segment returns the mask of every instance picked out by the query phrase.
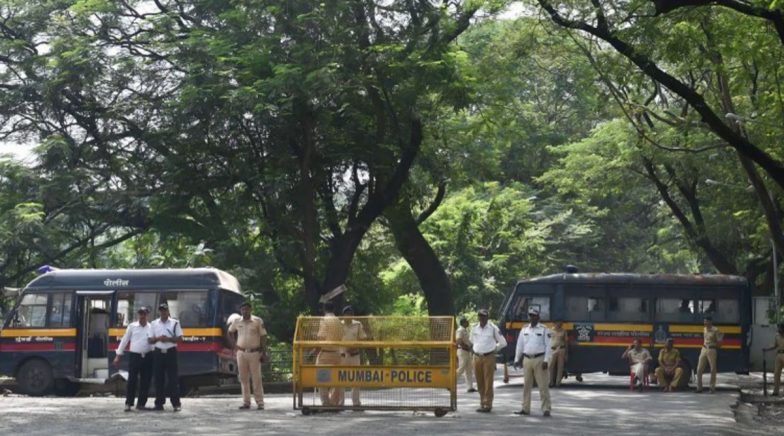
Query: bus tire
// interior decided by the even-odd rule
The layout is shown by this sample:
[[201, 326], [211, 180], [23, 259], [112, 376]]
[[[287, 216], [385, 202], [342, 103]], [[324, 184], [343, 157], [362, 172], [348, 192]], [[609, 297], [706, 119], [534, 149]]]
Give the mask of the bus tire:
[[312, 410], [308, 407], [303, 407], [301, 410], [302, 415], [307, 416], [311, 415], [312, 414]]
[[48, 394], [52, 389], [54, 385], [54, 379], [51, 366], [46, 362], [40, 359], [32, 359], [27, 361], [21, 366], [17, 372], [16, 380], [20, 391], [24, 394], [32, 396], [42, 396]]
[[444, 416], [447, 414], [448, 410], [443, 408], [436, 408], [434, 411], [434, 415], [439, 418]]
[[577, 374], [575, 377], [576, 381], [581, 382], [583, 382], [583, 379], [582, 374]]
[[82, 386], [78, 383], [72, 382], [67, 379], [59, 378], [54, 380], [53, 390], [56, 395], [60, 396], [69, 397], [74, 397], [80, 390]]

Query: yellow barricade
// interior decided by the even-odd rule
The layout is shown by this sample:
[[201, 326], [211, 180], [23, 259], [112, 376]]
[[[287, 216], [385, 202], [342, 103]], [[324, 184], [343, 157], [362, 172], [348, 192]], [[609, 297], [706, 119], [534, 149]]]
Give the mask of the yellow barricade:
[[456, 409], [456, 367], [455, 326], [453, 317], [303, 317], [298, 317], [293, 346], [293, 376], [294, 408], [305, 414], [320, 410], [429, 410], [440, 416]]

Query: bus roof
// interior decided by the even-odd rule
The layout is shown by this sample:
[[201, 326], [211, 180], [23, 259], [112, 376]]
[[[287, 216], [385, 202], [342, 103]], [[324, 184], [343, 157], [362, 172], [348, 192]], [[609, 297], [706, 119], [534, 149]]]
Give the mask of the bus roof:
[[673, 286], [677, 285], [726, 286], [749, 286], [746, 278], [739, 276], [716, 274], [650, 274], [628, 273], [562, 273], [521, 280], [516, 284], [553, 283], [577, 283], [584, 284], [649, 285]]
[[232, 275], [224, 271], [213, 268], [189, 268], [187, 269], [61, 269], [46, 273], [36, 278], [26, 286], [25, 290], [69, 289], [80, 290], [113, 289], [111, 290], [131, 289], [210, 289], [219, 288], [240, 293], [239, 281]]

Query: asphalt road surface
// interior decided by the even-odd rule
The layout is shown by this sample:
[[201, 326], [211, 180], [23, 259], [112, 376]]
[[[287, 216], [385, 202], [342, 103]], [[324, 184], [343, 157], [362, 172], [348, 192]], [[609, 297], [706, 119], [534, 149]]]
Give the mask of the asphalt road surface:
[[501, 435], [505, 434], [574, 435], [712, 434], [717, 435], [746, 435], [779, 434], [774, 427], [747, 426], [736, 422], [733, 410], [738, 398], [737, 386], [744, 381], [732, 374], [720, 375], [719, 389], [715, 394], [661, 393], [654, 387], [645, 393], [629, 392], [626, 378], [586, 373], [584, 384], [572, 380], [560, 389], [551, 391], [553, 417], [547, 419], [540, 414], [538, 393], [534, 390], [531, 416], [523, 417], [512, 414], [521, 407], [522, 385], [520, 378], [513, 378], [510, 384], [503, 384], [497, 371], [494, 408], [491, 414], [476, 413], [478, 394], [464, 393], [464, 386], [460, 385], [458, 411], [437, 419], [432, 413], [403, 411], [381, 412], [376, 411], [327, 413], [305, 416], [292, 409], [291, 394], [265, 395], [266, 410], [236, 410], [241, 402], [238, 396], [219, 395], [196, 398], [184, 398], [182, 412], [174, 413], [168, 405], [166, 412], [123, 412], [123, 399], [118, 397], [34, 398], [12, 394], [0, 398], [0, 434], [47, 435], [88, 434], [210, 434], [214, 435], [259, 434], [398, 435]]

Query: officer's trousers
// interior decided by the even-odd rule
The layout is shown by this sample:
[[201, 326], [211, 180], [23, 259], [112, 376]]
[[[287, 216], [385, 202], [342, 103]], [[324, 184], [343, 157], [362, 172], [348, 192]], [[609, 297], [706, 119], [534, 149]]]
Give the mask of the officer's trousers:
[[550, 411], [551, 407], [548, 382], [548, 372], [543, 368], [544, 356], [532, 358], [524, 358], [523, 363], [524, 378], [523, 401], [523, 410], [530, 414], [531, 392], [533, 385], [535, 379], [539, 388], [542, 411]]
[[463, 374], [468, 389], [474, 388], [474, 375], [473, 354], [470, 350], [457, 349], [458, 365], [457, 376], [458, 380]]
[[[341, 390], [334, 387], [327, 388], [319, 388], [319, 393], [322, 405], [327, 406], [336, 406], [340, 405], [341, 395]], [[321, 350], [318, 355], [316, 362], [317, 365], [341, 365], [341, 356], [338, 350]]]
[[251, 399], [251, 381], [254, 396], [257, 405], [264, 405], [262, 378], [262, 371], [260, 357], [260, 352], [253, 352], [237, 351], [238, 373], [238, 377], [240, 381], [244, 405], [250, 405]]
[[563, 373], [565, 368], [566, 356], [566, 348], [558, 348], [552, 351], [549, 369], [550, 381], [550, 385], [560, 386], [563, 378]]
[[776, 355], [774, 374], [774, 395], [778, 394], [781, 382], [782, 368], [784, 368], [784, 353], [780, 352]]
[[711, 374], [710, 377], [710, 389], [715, 390], [717, 371], [717, 350], [703, 347], [700, 353], [697, 368], [697, 389], [702, 390], [702, 377], [706, 365], [710, 365]]
[[480, 404], [482, 408], [491, 409], [492, 407], [494, 395], [493, 386], [494, 374], [496, 367], [496, 361], [495, 354], [485, 355], [487, 356], [476, 355], [474, 359], [474, 367], [477, 385], [480, 397]]

